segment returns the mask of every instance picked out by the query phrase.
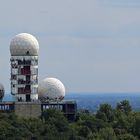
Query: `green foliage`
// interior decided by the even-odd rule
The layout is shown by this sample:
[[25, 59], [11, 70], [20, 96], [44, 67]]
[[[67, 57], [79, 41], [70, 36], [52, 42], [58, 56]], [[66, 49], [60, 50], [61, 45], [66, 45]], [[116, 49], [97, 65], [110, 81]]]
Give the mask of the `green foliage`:
[[120, 103], [118, 103], [116, 108], [119, 110], [120, 110], [125, 113], [127, 114], [132, 111], [132, 109], [129, 103], [129, 101], [125, 100], [121, 101]]
[[49, 109], [49, 110], [43, 112], [41, 118], [45, 120], [45, 123], [49, 124], [48, 123], [53, 126], [53, 124], [56, 129], [57, 127], [58, 132], [63, 132], [68, 130], [68, 128], [69, 130], [68, 125], [69, 127], [67, 119], [64, 117], [63, 113], [58, 110], [53, 109]]
[[106, 121], [110, 122], [114, 120], [114, 113], [112, 108], [111, 105], [107, 104], [101, 104], [99, 110], [97, 112], [96, 117], [105, 121]]
[[79, 136], [81, 136], [87, 138], [90, 133], [90, 129], [86, 126], [81, 126], [79, 130]]
[[35, 140], [136, 140], [140, 139], [140, 112], [133, 112], [130, 105], [128, 101], [125, 100], [118, 103], [116, 109], [113, 109], [110, 105], [106, 104], [101, 104], [99, 109], [96, 114], [87, 112], [80, 112], [79, 115], [78, 119], [74, 122], [69, 122], [61, 111], [53, 109], [49, 109], [46, 111], [42, 112], [42, 114], [40, 118], [20, 118], [13, 113], [0, 113], [0, 140], [24, 140], [28, 139]]
[[118, 140], [139, 140], [137, 138], [130, 134], [125, 134], [118, 136]]
[[140, 138], [140, 115], [138, 116], [136, 116], [132, 129], [133, 129], [133, 133]]
[[117, 140], [115, 133], [113, 129], [114, 128], [111, 128], [107, 127], [109, 128], [104, 128], [99, 131], [100, 137], [101, 139], [106, 140]]

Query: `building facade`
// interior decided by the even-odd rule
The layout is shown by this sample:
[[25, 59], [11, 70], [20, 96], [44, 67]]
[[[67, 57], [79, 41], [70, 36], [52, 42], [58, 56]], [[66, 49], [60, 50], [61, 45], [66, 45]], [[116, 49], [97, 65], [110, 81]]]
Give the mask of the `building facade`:
[[26, 101], [37, 100], [38, 98], [38, 56], [30, 56], [26, 55], [28, 56], [11, 56], [11, 94], [14, 95], [15, 95], [16, 100], [21, 101]]

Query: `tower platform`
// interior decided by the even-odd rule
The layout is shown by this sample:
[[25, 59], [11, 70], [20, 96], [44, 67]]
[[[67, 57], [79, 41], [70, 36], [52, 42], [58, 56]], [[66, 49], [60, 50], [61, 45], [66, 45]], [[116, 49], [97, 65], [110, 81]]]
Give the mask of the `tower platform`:
[[56, 109], [62, 111], [68, 120], [75, 120], [77, 111], [77, 106], [76, 101], [68, 101], [64, 100], [66, 101], [56, 102], [46, 102], [48, 103], [44, 102], [44, 103], [38, 101], [30, 102], [0, 102], [0, 112], [16, 112], [14, 113], [20, 117], [29, 118], [27, 117], [32, 117], [36, 118], [40, 116], [41, 116], [42, 111], [44, 111], [48, 109]]

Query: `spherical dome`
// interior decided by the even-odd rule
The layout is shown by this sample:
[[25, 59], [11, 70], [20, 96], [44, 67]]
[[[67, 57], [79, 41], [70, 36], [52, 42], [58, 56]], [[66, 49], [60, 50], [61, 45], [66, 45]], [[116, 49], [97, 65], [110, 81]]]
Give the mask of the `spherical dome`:
[[38, 41], [37, 40], [33, 35], [26, 33], [22, 33], [17, 35], [11, 40], [10, 47], [10, 49], [11, 55], [16, 56], [29, 55], [34, 55], [32, 56], [37, 55], [38, 55], [39, 47]]
[[0, 82], [0, 100], [2, 100], [4, 96], [4, 87]]
[[55, 78], [47, 78], [45, 79], [39, 84], [38, 91], [39, 89], [38, 93], [39, 91], [38, 95], [40, 100], [43, 101], [50, 101], [48, 100], [56, 101], [60, 101], [64, 98], [65, 94], [65, 88], [61, 81]]

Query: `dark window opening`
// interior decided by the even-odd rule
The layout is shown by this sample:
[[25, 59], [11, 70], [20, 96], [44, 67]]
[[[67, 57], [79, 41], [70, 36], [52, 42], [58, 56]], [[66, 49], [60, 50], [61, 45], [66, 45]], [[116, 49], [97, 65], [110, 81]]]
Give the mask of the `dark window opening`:
[[25, 53], [28, 55], [31, 53], [28, 51]]
[[31, 101], [30, 95], [26, 95], [26, 100], [27, 102]]

